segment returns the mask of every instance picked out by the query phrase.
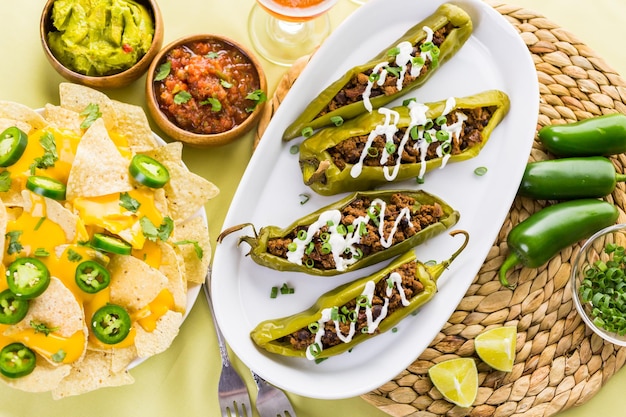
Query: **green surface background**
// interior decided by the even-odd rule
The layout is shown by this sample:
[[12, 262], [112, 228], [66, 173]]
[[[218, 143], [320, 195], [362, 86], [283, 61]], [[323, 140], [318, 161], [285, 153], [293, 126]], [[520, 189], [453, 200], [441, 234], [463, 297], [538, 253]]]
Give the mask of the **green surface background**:
[[[54, 402], [49, 394], [28, 394], [0, 385], [0, 417], [44, 416], [49, 417], [105, 417], [218, 416], [217, 389], [220, 367], [220, 359], [206, 301], [200, 296], [173, 345], [167, 352], [150, 359], [131, 371], [136, 380], [133, 385], [106, 389]], [[39, 38], [39, 19], [45, 0], [1, 0], [0, 5], [0, 51], [2, 58], [0, 65], [0, 100], [17, 101], [37, 109], [48, 102], [58, 105], [58, 84], [63, 80], [52, 68], [44, 57]], [[626, 3], [622, 0], [597, 0], [585, 2], [566, 0], [515, 0], [502, 2], [525, 7], [542, 14], [560, 26], [572, 32], [593, 49], [621, 74], [626, 74], [626, 53], [620, 45], [626, 37]], [[214, 33], [226, 35], [250, 46], [246, 28], [247, 14], [254, 0], [161, 0], [160, 5], [164, 19], [166, 44], [184, 35], [199, 33]], [[184, 158], [189, 168], [214, 182], [221, 190], [220, 195], [206, 205], [213, 239], [219, 232], [238, 182], [252, 153], [252, 133], [229, 145], [209, 150], [185, 149]], [[298, 417], [358, 416], [363, 417], [383, 417], [388, 415], [359, 398], [325, 401], [290, 395]], [[626, 381], [626, 371], [622, 370], [614, 376], [598, 394], [584, 405], [560, 413], [558, 417], [580, 417], [594, 415], [616, 416], [623, 414], [622, 394]], [[145, 107], [144, 92], [144, 77], [125, 89], [104, 91], [113, 98]], [[359, 6], [348, 0], [340, 0], [329, 14], [334, 28]], [[262, 60], [266, 72], [271, 93], [286, 69]], [[244, 376], [253, 392], [253, 381], [246, 369], [237, 361], [236, 366]]]

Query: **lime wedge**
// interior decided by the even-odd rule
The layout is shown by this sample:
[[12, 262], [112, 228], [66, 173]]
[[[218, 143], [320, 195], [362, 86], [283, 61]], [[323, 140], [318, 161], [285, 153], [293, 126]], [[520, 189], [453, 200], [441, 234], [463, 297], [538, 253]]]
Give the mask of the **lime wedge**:
[[494, 328], [486, 331], [478, 335], [475, 339], [475, 349], [479, 357], [487, 364], [494, 369], [511, 373], [515, 358], [517, 330], [515, 326], [504, 326]]
[[461, 407], [468, 407], [472, 405], [476, 398], [478, 390], [478, 374], [475, 362], [472, 358], [457, 358], [441, 362], [431, 367], [428, 372], [431, 380], [436, 388], [439, 390], [446, 400]]

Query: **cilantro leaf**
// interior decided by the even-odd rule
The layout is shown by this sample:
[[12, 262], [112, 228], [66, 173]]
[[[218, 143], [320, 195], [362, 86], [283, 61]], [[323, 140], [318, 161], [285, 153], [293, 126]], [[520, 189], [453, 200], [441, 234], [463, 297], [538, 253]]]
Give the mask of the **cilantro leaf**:
[[11, 179], [11, 175], [9, 171], [3, 171], [0, 175], [0, 192], [6, 192], [10, 190], [11, 185], [12, 181]]
[[191, 244], [195, 247], [194, 248], [196, 254], [199, 259], [202, 259], [204, 254], [202, 248], [197, 241], [189, 240], [183, 240], [181, 241], [175, 242], [174, 244], [178, 246], [183, 245]]
[[258, 89], [248, 94], [245, 98], [254, 102], [254, 106], [244, 109], [249, 113], [255, 110], [258, 105], [266, 101], [267, 100], [267, 96], [265, 92], [260, 89]]
[[156, 81], [160, 81], [164, 79], [170, 74], [171, 68], [171, 62], [168, 61], [160, 65], [155, 76], [154, 80]]
[[50, 328], [45, 325], [45, 324], [41, 323], [37, 323], [31, 320], [30, 322], [30, 326], [35, 330], [35, 333], [42, 333], [46, 335], [44, 336], [47, 336], [51, 333], [59, 329], [59, 327]]
[[207, 98], [207, 99], [199, 103], [202, 105], [211, 105], [211, 110], [214, 112], [218, 112], [222, 109], [222, 105], [220, 101], [218, 99], [214, 98]]
[[81, 129], [86, 129], [90, 127], [93, 123], [96, 120], [102, 116], [102, 113], [100, 112], [98, 104], [91, 103], [79, 114], [86, 117], [80, 125]]
[[58, 351], [52, 355], [51, 356], [52, 360], [57, 363], [58, 363], [62, 362], [65, 358], [66, 357], [66, 353], [63, 349], [59, 349], [59, 351]]
[[129, 211], [134, 212], [132, 213], [137, 212], [137, 211], [141, 205], [141, 203], [135, 199], [131, 197], [129, 193], [125, 192], [120, 194], [119, 205]]
[[19, 241], [20, 236], [24, 232], [16, 230], [6, 233], [5, 237], [9, 237], [9, 244], [7, 250], [7, 252], [9, 255], [21, 252], [23, 249], [23, 247]]
[[51, 254], [44, 248], [37, 248], [34, 252], [34, 256], [39, 257], [47, 257]]
[[154, 225], [150, 219], [145, 216], [140, 219], [140, 224], [144, 235], [148, 240], [155, 241], [158, 239], [165, 241], [169, 238], [173, 230], [174, 224], [172, 219], [168, 217], [165, 217], [162, 224], [158, 228]]
[[184, 90], [179, 92], [174, 96], [174, 103], [177, 104], [184, 104], [188, 102], [192, 97], [192, 95], [188, 92]]
[[82, 260], [83, 256], [78, 253], [74, 250], [72, 249], [68, 249], [67, 255], [69, 260], [72, 262], [78, 262]]
[[43, 169], [49, 168], [54, 166], [56, 162], [59, 158], [57, 151], [55, 139], [53, 135], [49, 131], [43, 134], [39, 140], [40, 144], [44, 150], [44, 154], [40, 157], [35, 158], [33, 163], [30, 165], [30, 169], [33, 174], [36, 168]]

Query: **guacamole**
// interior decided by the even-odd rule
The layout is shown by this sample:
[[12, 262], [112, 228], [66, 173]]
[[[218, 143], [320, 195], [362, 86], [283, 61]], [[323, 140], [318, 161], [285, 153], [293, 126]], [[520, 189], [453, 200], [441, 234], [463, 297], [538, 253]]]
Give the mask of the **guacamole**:
[[124, 71], [140, 60], [150, 47], [154, 32], [154, 23], [149, 11], [142, 5], [132, 0], [58, 0], [54, 2], [52, 13], [52, 21], [54, 28], [48, 35], [50, 48], [57, 59], [64, 65], [78, 73], [91, 76], [110, 75]]

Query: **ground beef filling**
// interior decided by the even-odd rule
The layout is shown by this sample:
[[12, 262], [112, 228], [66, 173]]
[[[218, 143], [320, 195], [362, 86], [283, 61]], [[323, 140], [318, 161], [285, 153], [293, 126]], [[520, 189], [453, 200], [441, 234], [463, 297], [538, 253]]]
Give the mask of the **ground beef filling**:
[[[362, 96], [368, 84], [372, 69], [370, 69], [364, 72], [356, 74], [336, 95], [318, 115], [318, 117], [355, 102], [362, 101]], [[371, 90], [370, 99], [379, 96], [384, 95], [388, 96], [398, 92], [397, 83], [398, 77], [389, 72], [383, 85], [374, 84]], [[422, 67], [418, 76], [414, 77], [410, 75], [411, 63], [408, 64], [404, 79], [402, 84], [403, 88], [412, 83], [415, 79], [423, 77], [430, 69], [430, 59], [426, 59], [426, 61]], [[455, 27], [451, 24], [449, 24], [434, 32], [432, 41], [435, 46], [440, 47], [447, 35]], [[420, 47], [424, 41], [419, 41], [413, 48], [412, 56], [417, 56], [420, 52]], [[389, 66], [399, 68], [393, 60]]]
[[[469, 118], [464, 123], [459, 137], [454, 136], [451, 141], [452, 146], [450, 151], [452, 155], [459, 154], [471, 147], [482, 142], [482, 131], [489, 122], [496, 108], [491, 106], [471, 109], [457, 109], [446, 116], [447, 124], [451, 125], [457, 121], [457, 112], [461, 112]], [[328, 150], [336, 166], [341, 170], [345, 169], [348, 164], [355, 164], [359, 161], [368, 140], [369, 134], [347, 138]], [[377, 150], [369, 152], [362, 163], [366, 166], [382, 166], [380, 162], [383, 151], [387, 145], [385, 136], [377, 136], [371, 146]], [[410, 137], [404, 148], [401, 157], [401, 164], [407, 164], [419, 163], [421, 159], [419, 147], [415, 146], [417, 141]], [[436, 151], [440, 143], [435, 141], [428, 146], [426, 161], [439, 158]], [[407, 128], [399, 128], [394, 137], [394, 143], [397, 150]], [[396, 166], [398, 153], [392, 153], [384, 165], [389, 166]], [[434, 130], [440, 130], [439, 126], [435, 125]]]
[[[393, 194], [386, 206], [383, 229], [385, 239], [389, 236], [397, 218], [403, 208], [410, 208], [412, 228], [405, 216], [399, 224], [392, 240], [392, 246], [404, 241], [430, 225], [437, 223], [444, 214], [443, 210], [439, 204], [427, 205], [417, 205], [414, 198], [402, 193]], [[311, 252], [303, 256], [303, 264], [309, 264], [313, 262], [312, 267], [323, 270], [332, 270], [336, 268], [332, 253], [326, 253], [322, 248], [323, 242], [321, 236], [328, 229], [324, 225], [312, 240], [314, 246]], [[354, 246], [362, 252], [363, 258], [386, 249], [381, 243], [381, 237], [378, 227], [371, 220], [366, 226], [365, 232], [361, 235], [359, 243]], [[347, 228], [359, 217], [367, 217], [367, 211], [373, 201], [369, 198], [363, 197], [352, 201], [349, 205], [342, 209], [342, 224]], [[288, 245], [297, 237], [299, 230], [306, 231], [308, 226], [301, 226], [285, 237], [268, 239], [267, 253], [287, 259]], [[353, 256], [348, 253], [343, 255], [347, 257]]]
[[[385, 277], [376, 284], [371, 308], [374, 321], [380, 314], [385, 298], [389, 298], [387, 317], [397, 310], [403, 308], [400, 294], [395, 286], [390, 297], [386, 296], [387, 282]], [[393, 271], [399, 273], [402, 277], [402, 288], [406, 297], [409, 301], [416, 295], [423, 292], [424, 288], [422, 283], [416, 278], [416, 262], [410, 262]], [[307, 326], [280, 339], [281, 342], [287, 342], [296, 350], [305, 350], [307, 347], [315, 342], [315, 335]], [[325, 349], [343, 343], [337, 335], [334, 321], [325, 322], [324, 333], [321, 340], [322, 348]], [[367, 325], [367, 320], [365, 312], [365, 308], [361, 307], [355, 317], [356, 321], [355, 324], [356, 330], [355, 335], [360, 334]], [[343, 335], [348, 335], [351, 322], [347, 317], [345, 320], [340, 320], [340, 330]], [[352, 300], [343, 306], [339, 306], [338, 311], [352, 311], [356, 309], [356, 300]]]

